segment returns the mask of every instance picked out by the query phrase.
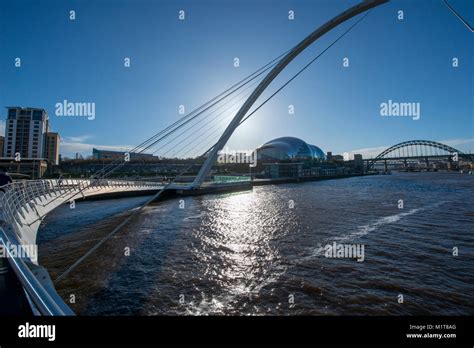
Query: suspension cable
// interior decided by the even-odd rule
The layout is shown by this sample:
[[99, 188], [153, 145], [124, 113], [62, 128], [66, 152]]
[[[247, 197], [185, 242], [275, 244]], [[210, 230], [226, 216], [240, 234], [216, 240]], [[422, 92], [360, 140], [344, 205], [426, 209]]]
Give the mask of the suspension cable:
[[[54, 281], [55, 284], [62, 280], [89, 256], [103, 244], [119, 231], [124, 226], [137, 214], [152, 202], [159, 198], [164, 191], [179, 178], [195, 165], [193, 162], [192, 164], [182, 171], [170, 182], [151, 198], [132, 212], [124, 221], [117, 226], [109, 233], [70, 266], [59, 276]], [[320, 53], [294, 75], [284, 84], [239, 123], [239, 126], [260, 109], [264, 105], [283, 89], [327, 51], [330, 48], [366, 17], [370, 13], [368, 12], [345, 31]], [[193, 161], [194, 162], [202, 158], [218, 144], [216, 143]]]

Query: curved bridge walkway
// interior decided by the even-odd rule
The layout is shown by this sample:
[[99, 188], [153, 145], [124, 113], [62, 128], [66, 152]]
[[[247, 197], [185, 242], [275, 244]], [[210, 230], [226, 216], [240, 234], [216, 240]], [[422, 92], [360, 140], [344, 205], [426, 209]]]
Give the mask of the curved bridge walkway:
[[97, 179], [93, 180], [64, 180], [39, 180], [15, 182], [2, 187], [0, 193], [0, 246], [9, 262], [7, 266], [4, 261], [0, 271], [6, 272], [7, 267], [13, 271], [26, 292], [28, 300], [35, 314], [52, 315], [72, 315], [73, 313], [57, 294], [46, 270], [38, 265], [36, 238], [39, 226], [46, 215], [60, 205], [93, 196], [97, 197], [118, 194], [150, 195], [156, 193], [164, 187], [161, 183], [151, 182]]

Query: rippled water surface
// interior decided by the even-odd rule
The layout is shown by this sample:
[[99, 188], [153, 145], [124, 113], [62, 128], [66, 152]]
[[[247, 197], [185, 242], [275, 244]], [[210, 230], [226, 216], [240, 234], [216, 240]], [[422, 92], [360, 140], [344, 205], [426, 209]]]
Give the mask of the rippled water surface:
[[[474, 315], [474, 176], [456, 173], [400, 173], [396, 174], [284, 185], [255, 187], [252, 192], [184, 198], [184, 210], [178, 200], [170, 200], [148, 207], [121, 232], [103, 246], [65, 280], [57, 285], [58, 292], [68, 301], [74, 294], [73, 310], [84, 315], [98, 314], [181, 315], [198, 314], [263, 315], [390, 315], [413, 314]], [[78, 203], [75, 210], [63, 206], [49, 215], [39, 231], [40, 263], [48, 268], [53, 278], [63, 271], [147, 198], [127, 199]], [[364, 245], [365, 260], [325, 258], [324, 246], [333, 242]], [[453, 247], [458, 247], [459, 255], [453, 257]], [[398, 209], [399, 200], [403, 200], [403, 209]], [[398, 302], [400, 293], [405, 301]]]

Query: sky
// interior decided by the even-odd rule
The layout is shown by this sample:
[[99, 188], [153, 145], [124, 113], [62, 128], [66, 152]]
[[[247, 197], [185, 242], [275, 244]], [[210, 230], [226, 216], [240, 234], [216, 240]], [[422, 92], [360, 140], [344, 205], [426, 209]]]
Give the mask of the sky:
[[[6, 106], [43, 107], [49, 114], [51, 129], [61, 134], [60, 154], [71, 157], [76, 153], [91, 155], [92, 148], [128, 150], [180, 118], [179, 106], [184, 105], [186, 111], [191, 111], [293, 46], [322, 24], [360, 1], [344, 0], [95, 0], [68, 1], [58, 0], [0, 0], [0, 119], [6, 119]], [[419, 139], [440, 141], [465, 152], [474, 152], [474, 120], [473, 33], [450, 12], [442, 0], [394, 1], [369, 11], [369, 15], [306, 70], [234, 132], [227, 146], [237, 150], [252, 149], [276, 137], [295, 136], [332, 153], [352, 152], [371, 157], [389, 146], [408, 140]], [[264, 100], [360, 17], [356, 17], [334, 29], [305, 50], [274, 80], [256, 104]], [[64, 101], [93, 103], [95, 107], [95, 118], [57, 116], [55, 105]], [[420, 103], [420, 117], [382, 117], [379, 106], [390, 101], [404, 103]], [[450, 0], [450, 4], [474, 25], [474, 1]], [[191, 132], [183, 137], [212, 141], [219, 136]], [[185, 10], [185, 20], [178, 20], [179, 10]], [[289, 10], [294, 11], [294, 20], [287, 19]], [[130, 67], [124, 67], [124, 58], [130, 58]], [[349, 58], [349, 67], [343, 67], [343, 58]], [[15, 66], [15, 58], [21, 58], [21, 67]], [[231, 118], [238, 105], [227, 111]], [[458, 67], [452, 67], [453, 57], [458, 59]], [[70, 10], [75, 11], [75, 20], [70, 19]], [[403, 21], [397, 18], [401, 9], [404, 16]], [[224, 127], [223, 123], [215, 125], [217, 131]], [[294, 114], [289, 113], [289, 105], [294, 106]], [[0, 122], [0, 135], [3, 131], [4, 122]], [[236, 56], [241, 64], [233, 66]]]

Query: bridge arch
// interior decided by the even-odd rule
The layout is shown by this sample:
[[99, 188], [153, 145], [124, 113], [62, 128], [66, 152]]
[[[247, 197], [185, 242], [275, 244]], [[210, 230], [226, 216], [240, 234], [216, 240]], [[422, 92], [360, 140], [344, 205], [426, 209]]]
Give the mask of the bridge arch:
[[209, 153], [199, 172], [190, 187], [194, 189], [201, 186], [217, 158], [218, 153], [225, 145], [244, 117], [258, 98], [270, 84], [291, 61], [319, 38], [337, 26], [355, 16], [389, 1], [390, 0], [365, 0], [358, 4], [341, 13], [318, 28], [310, 34], [290, 50], [263, 79], [244, 103], [227, 127], [222, 135], [214, 147]]
[[[396, 144], [386, 149], [379, 154], [368, 163], [368, 168], [370, 168], [378, 161], [386, 158], [390, 158], [389, 154], [394, 153], [398, 150], [406, 148], [414, 147], [418, 146], [422, 147], [424, 146], [433, 149], [438, 149], [452, 155], [456, 154], [460, 155], [464, 155], [464, 153], [452, 147], [438, 142], [426, 140], [411, 140]], [[425, 157], [430, 157], [427, 153]], [[424, 157], [421, 155], [417, 157]]]

